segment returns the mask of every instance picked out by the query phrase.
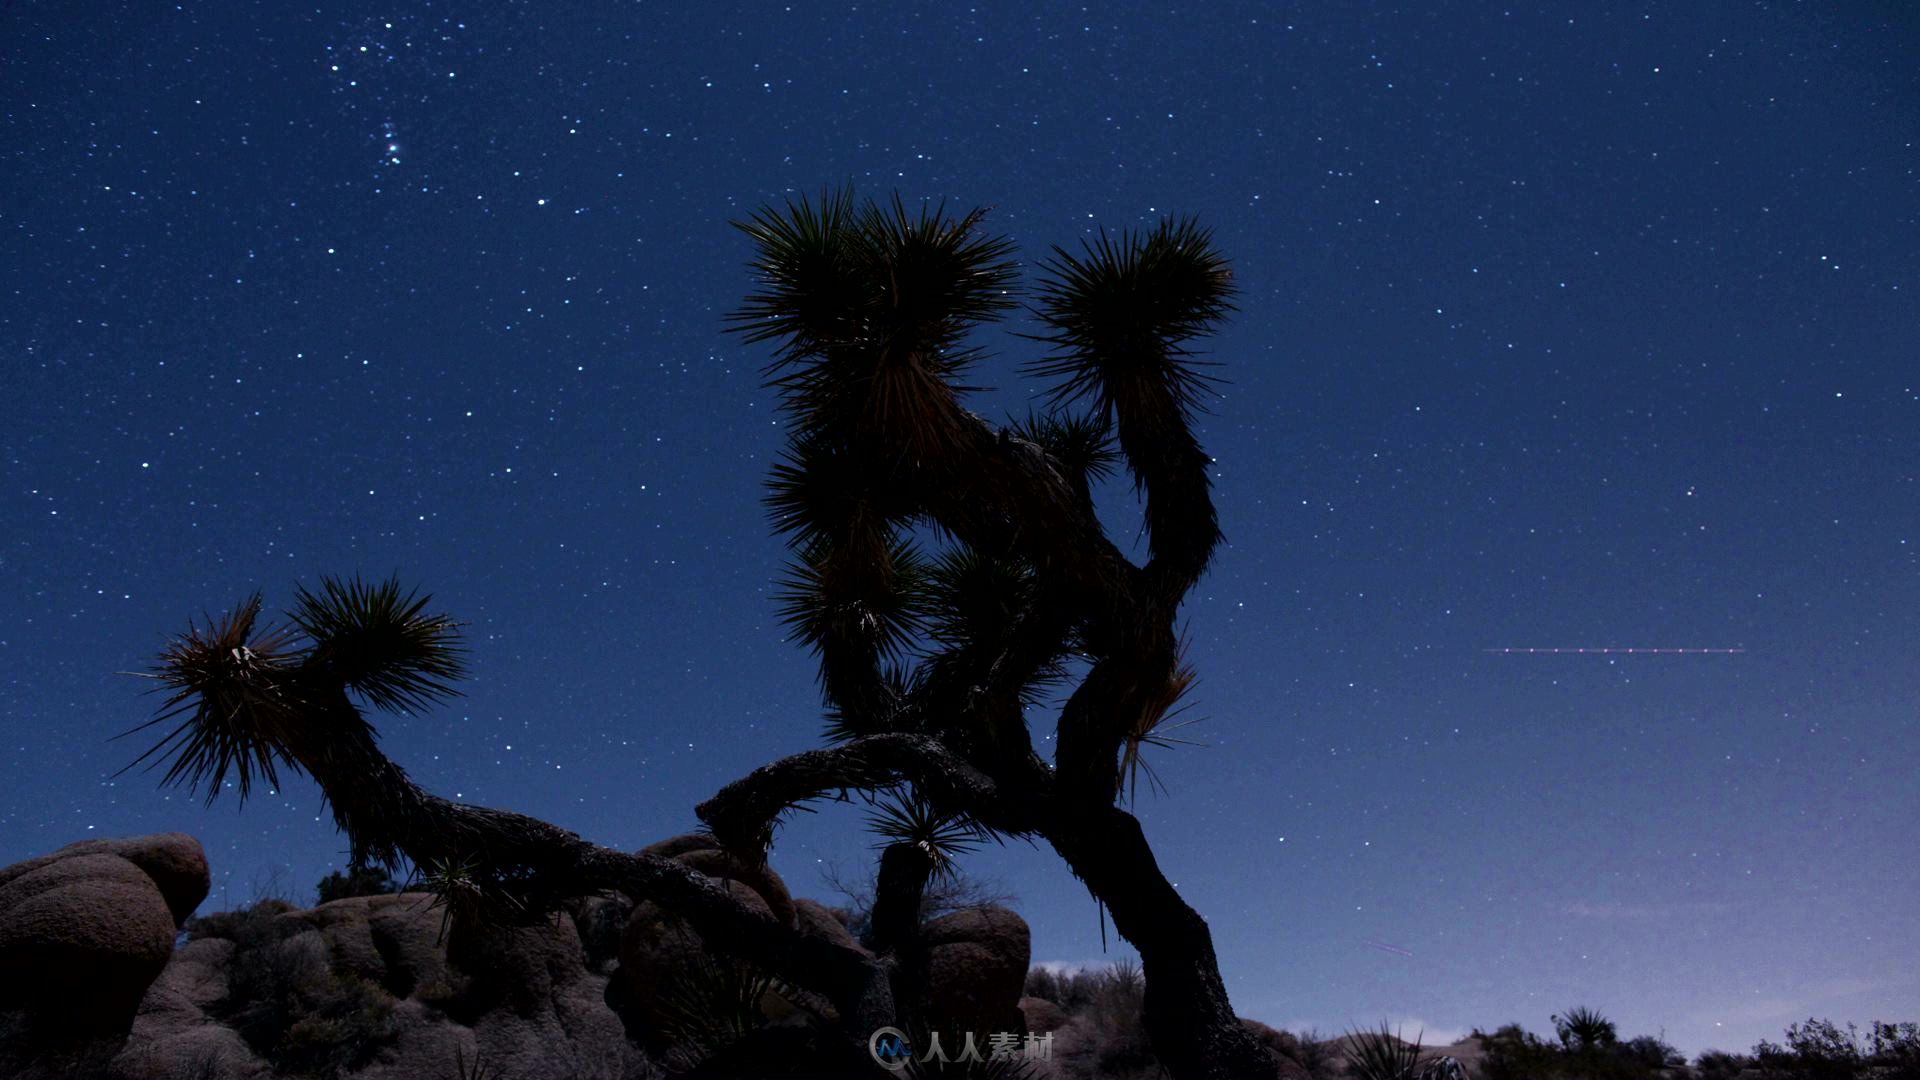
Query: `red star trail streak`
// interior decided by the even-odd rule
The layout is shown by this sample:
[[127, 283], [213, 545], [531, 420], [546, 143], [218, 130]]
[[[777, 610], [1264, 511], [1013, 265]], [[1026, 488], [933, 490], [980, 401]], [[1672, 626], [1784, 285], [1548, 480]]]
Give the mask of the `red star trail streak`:
[[1490, 647], [1481, 650], [1486, 653], [1509, 654], [1713, 654], [1719, 655], [1744, 654], [1747, 650], [1742, 647], [1503, 647]]

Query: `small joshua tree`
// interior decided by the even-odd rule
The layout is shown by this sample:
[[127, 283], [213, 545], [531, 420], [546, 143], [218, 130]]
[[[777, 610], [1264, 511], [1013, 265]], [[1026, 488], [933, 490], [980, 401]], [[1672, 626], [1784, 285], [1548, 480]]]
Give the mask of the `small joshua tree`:
[[[764, 859], [780, 817], [806, 801], [852, 790], [883, 802], [881, 863], [872, 920], [877, 956], [801, 935], [755, 914], [703, 876], [669, 859], [606, 850], [545, 822], [431, 796], [382, 755], [361, 709], [412, 710], [448, 694], [461, 669], [453, 625], [394, 584], [329, 583], [300, 597], [289, 630], [260, 629], [258, 596], [225, 620], [177, 639], [155, 674], [173, 693], [161, 718], [185, 717], [154, 750], [174, 759], [166, 779], [240, 789], [284, 766], [313, 774], [361, 863], [461, 867], [460, 917], [511, 920], [552, 911], [564, 897], [609, 887], [654, 901], [786, 983], [825, 995], [857, 1044], [877, 1027], [911, 1023], [921, 988], [912, 958], [926, 883], [978, 836], [1042, 839], [1057, 851], [1143, 957], [1145, 1025], [1159, 1061], [1178, 1079], [1273, 1076], [1278, 1064], [1233, 1017], [1207, 926], [1160, 871], [1139, 822], [1119, 804], [1195, 679], [1180, 650], [1176, 614], [1220, 542], [1205, 454], [1192, 427], [1211, 382], [1187, 348], [1230, 310], [1231, 274], [1204, 229], [1183, 220], [1051, 255], [1034, 299], [1049, 354], [1028, 369], [1052, 384], [1052, 411], [997, 429], [963, 407], [960, 379], [976, 356], [967, 334], [1015, 306], [1013, 245], [982, 233], [982, 211], [957, 217], [830, 194], [747, 220], [758, 286], [732, 323], [748, 342], [776, 344], [769, 379], [782, 392], [791, 440], [769, 483], [774, 527], [794, 548], [781, 614], [818, 659], [831, 745], [774, 762], [727, 786], [695, 811], [726, 849], [755, 864]], [[1095, 512], [1090, 485], [1122, 462], [1144, 500], [1148, 560], [1136, 565], [1109, 539]], [[1087, 666], [1059, 714], [1051, 763], [1036, 753], [1024, 710], [1062, 681], [1073, 658]], [[914, 542], [932, 537], [943, 550], [928, 556]]]

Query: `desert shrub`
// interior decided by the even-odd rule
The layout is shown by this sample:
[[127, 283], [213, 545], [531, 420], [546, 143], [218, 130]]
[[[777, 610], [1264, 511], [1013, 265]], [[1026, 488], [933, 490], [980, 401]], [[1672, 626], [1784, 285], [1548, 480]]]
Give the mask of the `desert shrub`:
[[1145, 978], [1140, 965], [1130, 960], [1123, 959], [1115, 963], [1099, 976], [1092, 1004], [1093, 1011], [1115, 1021], [1135, 1020], [1139, 1018], [1144, 1000]]
[[1046, 999], [1059, 1006], [1070, 1017], [1082, 1013], [1092, 1005], [1106, 976], [1105, 972], [1084, 969], [1075, 971], [1057, 971], [1042, 967], [1030, 968], [1023, 991], [1023, 995]]
[[190, 918], [184, 926], [184, 931], [190, 939], [215, 938], [235, 941], [238, 950], [268, 940], [273, 922], [277, 916], [296, 909], [292, 903], [279, 899], [267, 899], [239, 909]]
[[311, 1001], [311, 1010], [294, 1021], [269, 1053], [275, 1065], [283, 1071], [329, 1078], [368, 1063], [382, 1044], [396, 1035], [395, 1000], [379, 987], [353, 975], [337, 976], [335, 984]]
[[1555, 1047], [1516, 1024], [1507, 1024], [1489, 1034], [1476, 1028], [1471, 1035], [1482, 1044], [1484, 1052], [1479, 1071], [1484, 1080], [1545, 1080], [1563, 1075], [1562, 1063]]
[[196, 918], [186, 926], [193, 938], [221, 938], [235, 942], [227, 997], [209, 1011], [233, 1027], [253, 1049], [283, 1073], [327, 1077], [364, 1065], [396, 1031], [395, 999], [379, 987], [354, 976], [334, 973], [325, 941], [303, 922], [278, 917], [294, 907], [283, 900], [267, 899], [243, 909]]
[[1023, 988], [1023, 996], [1044, 999], [1059, 1005], [1060, 979], [1051, 969], [1043, 967], [1033, 967], [1028, 972]]
[[1646, 1071], [1651, 1071], [1684, 1066], [1685, 1058], [1677, 1049], [1656, 1036], [1638, 1036], [1618, 1045], [1618, 1052], [1625, 1061]]
[[360, 896], [393, 894], [400, 891], [400, 887], [385, 870], [364, 866], [350, 866], [346, 872], [333, 871], [319, 881], [316, 887], [319, 903]]
[[[1011, 907], [1018, 899], [997, 882], [980, 880], [962, 873], [936, 874], [928, 881], [922, 894], [919, 917], [922, 924], [959, 910], [987, 906]], [[853, 936], [864, 945], [871, 945], [872, 909], [877, 891], [877, 867], [871, 869], [863, 879], [850, 880], [836, 866], [830, 865], [823, 873], [827, 885], [847, 899], [846, 904], [832, 910]]]
[[1088, 979], [1090, 998], [1081, 1013], [1085, 1023], [1086, 1047], [1090, 1050], [1096, 1076], [1122, 1076], [1145, 1071], [1157, 1072], [1158, 1067], [1143, 1026], [1145, 979], [1140, 967], [1130, 960], [1123, 960]]
[[677, 975], [661, 997], [661, 1034], [670, 1047], [665, 1058], [670, 1067], [688, 1070], [733, 1044], [749, 1039], [767, 1026], [766, 999], [782, 988], [772, 975], [748, 963], [702, 953], [694, 964]]
[[73, 1080], [78, 1077], [112, 1077], [111, 1062], [125, 1042], [125, 1031], [89, 1031], [84, 1017], [76, 1025], [71, 1015], [11, 1009], [0, 1010], [0, 1076], [13, 1080]]
[[1763, 1075], [1784, 1080], [1848, 1080], [1859, 1075], [1869, 1055], [1854, 1024], [1849, 1023], [1844, 1030], [1830, 1021], [1810, 1019], [1804, 1024], [1794, 1024], [1786, 1028], [1786, 1046], [1763, 1040], [1754, 1047], [1754, 1056]]
[[1774, 1080], [1851, 1080], [1855, 1077], [1868, 1077], [1874, 1080], [1920, 1080], [1920, 1025], [1910, 1022], [1897, 1023], [1873, 1022], [1864, 1038], [1855, 1024], [1848, 1023], [1844, 1029], [1830, 1021], [1810, 1019], [1805, 1023], [1788, 1026], [1785, 1046], [1762, 1040], [1754, 1049], [1755, 1062], [1763, 1075]]
[[1718, 1050], [1708, 1050], [1702, 1052], [1695, 1061], [1695, 1067], [1700, 1074], [1702, 1080], [1729, 1080], [1755, 1064], [1754, 1059], [1748, 1055], [1736, 1054]]
[[1309, 1029], [1298, 1036], [1292, 1055], [1293, 1059], [1315, 1080], [1331, 1080], [1340, 1074], [1340, 1063], [1336, 1042], [1324, 1038], [1316, 1029]]
[[605, 975], [617, 964], [620, 941], [634, 907], [632, 901], [621, 894], [610, 893], [582, 898], [572, 906], [574, 922], [591, 970]]
[[1103, 1080], [1144, 1080], [1161, 1076], [1162, 1070], [1152, 1051], [1141, 1019], [1146, 979], [1136, 962], [1121, 961], [1104, 970], [1085, 970], [1055, 973], [1051, 982], [1041, 981], [1057, 995], [1051, 999], [1071, 1018], [1056, 1043], [1055, 1070], [1060, 1077], [1097, 1077]]
[[1920, 1025], [1913, 1022], [1889, 1023], [1874, 1021], [1871, 1026], [1869, 1041], [1870, 1059], [1875, 1067], [1883, 1071], [1883, 1080], [1920, 1080]]

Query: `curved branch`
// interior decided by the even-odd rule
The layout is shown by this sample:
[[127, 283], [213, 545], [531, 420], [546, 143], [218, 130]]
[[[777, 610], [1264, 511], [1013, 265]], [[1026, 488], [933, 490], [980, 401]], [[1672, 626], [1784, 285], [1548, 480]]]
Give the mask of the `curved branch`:
[[466, 860], [480, 870], [506, 876], [525, 899], [528, 913], [549, 909], [560, 898], [613, 888], [638, 900], [650, 900], [687, 921], [707, 942], [728, 942], [728, 949], [797, 986], [818, 991], [833, 1003], [853, 1037], [895, 1022], [890, 964], [827, 940], [804, 935], [750, 908], [708, 876], [674, 859], [606, 848], [540, 819], [493, 808], [458, 804], [419, 790], [401, 775], [412, 794], [413, 811], [392, 839], [395, 846], [418, 866], [450, 859]]
[[917, 734], [891, 733], [860, 738], [841, 746], [801, 752], [759, 768], [728, 785], [696, 808], [696, 814], [727, 847], [742, 856], [762, 857], [771, 842], [773, 822], [785, 811], [807, 801], [846, 789], [876, 789], [909, 780], [944, 810], [967, 814], [988, 828], [1017, 835], [1036, 831], [1040, 819], [1037, 803], [1046, 797], [1039, 791], [1009, 792], [937, 739]]

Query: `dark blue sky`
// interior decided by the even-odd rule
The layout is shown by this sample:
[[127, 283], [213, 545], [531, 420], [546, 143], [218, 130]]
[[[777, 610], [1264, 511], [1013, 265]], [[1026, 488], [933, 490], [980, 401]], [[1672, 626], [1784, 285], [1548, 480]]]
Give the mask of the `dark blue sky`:
[[[1154, 760], [1170, 792], [1138, 803], [1165, 867], [1211, 924], [1238, 1012], [1280, 1025], [1331, 1028], [1392, 1018], [1445, 1035], [1584, 1005], [1687, 1049], [1747, 1047], [1797, 1019], [1919, 1017], [1920, 813], [1920, 362], [1920, 27], [1900, 3], [1395, 5], [443, 4], [16, 4], [0, 9], [0, 729], [0, 864], [89, 836], [186, 829], [207, 843], [221, 900], [238, 903], [275, 868], [302, 890], [345, 856], [310, 784], [213, 808], [119, 769], [144, 746], [106, 740], [147, 715], [136, 671], [188, 617], [330, 574], [399, 574], [467, 624], [475, 675], [454, 707], [381, 722], [387, 751], [434, 791], [541, 815], [605, 843], [634, 847], [690, 828], [694, 804], [755, 765], [819, 741], [812, 666], [772, 618], [781, 551], [758, 500], [782, 435], [756, 351], [719, 330], [749, 284], [732, 218], [829, 183], [982, 206], [1031, 260], [1092, 233], [1197, 212], [1237, 267], [1241, 312], [1210, 347], [1230, 383], [1205, 424], [1228, 546], [1187, 605], [1203, 741]], [[1096, 909], [1055, 856], [1017, 845], [969, 865], [1019, 895], [1040, 960], [1099, 961]], [[831, 806], [785, 830], [773, 855], [798, 892], [831, 897], [816, 867], [871, 858], [857, 811]], [[1032, 346], [996, 330], [979, 412], [1024, 415], [1035, 391], [1013, 373]], [[1733, 653], [1499, 653], [1504, 648], [1743, 649]], [[1123, 542], [1139, 521], [1117, 486], [1106, 503]]]

